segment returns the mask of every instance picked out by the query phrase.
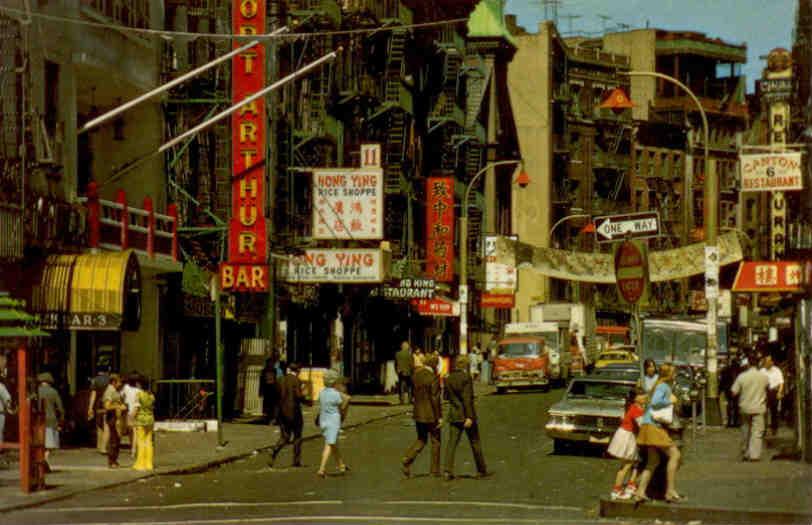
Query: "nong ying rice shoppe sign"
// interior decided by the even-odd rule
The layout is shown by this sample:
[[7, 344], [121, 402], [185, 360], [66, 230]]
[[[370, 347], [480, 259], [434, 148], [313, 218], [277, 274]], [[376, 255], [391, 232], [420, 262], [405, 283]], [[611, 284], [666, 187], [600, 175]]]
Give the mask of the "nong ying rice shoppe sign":
[[[232, 155], [233, 163], [232, 186], [232, 216], [229, 223], [228, 261], [220, 265], [220, 283], [223, 290], [246, 292], [263, 292], [268, 290], [267, 239], [267, 225], [265, 215], [265, 103], [262, 97], [244, 106], [232, 114]], [[261, 44], [232, 58], [232, 102], [236, 104], [263, 88], [265, 79], [265, 49]], [[265, 3], [254, 0], [237, 0], [233, 3], [232, 16], [234, 33], [244, 35], [265, 34]], [[243, 43], [235, 40], [233, 46], [238, 47]]]

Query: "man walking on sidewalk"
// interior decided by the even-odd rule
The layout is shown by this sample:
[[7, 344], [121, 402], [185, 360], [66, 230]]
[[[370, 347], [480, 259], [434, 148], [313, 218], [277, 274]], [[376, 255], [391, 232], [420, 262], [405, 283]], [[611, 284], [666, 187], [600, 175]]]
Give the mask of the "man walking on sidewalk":
[[767, 376], [759, 370], [757, 357], [751, 352], [748, 356], [748, 368], [737, 377], [731, 389], [732, 394], [738, 397], [742, 432], [742, 445], [743, 461], [759, 461], [763, 445], [765, 425], [766, 400], [768, 381]]
[[399, 350], [396, 354], [396, 369], [398, 376], [398, 392], [400, 404], [404, 404], [404, 395], [405, 393], [410, 403], [413, 401], [413, 394], [412, 375], [414, 372], [414, 358], [411, 352], [409, 342], [403, 341]]
[[781, 369], [775, 365], [772, 356], [768, 354], [765, 356], [762, 371], [768, 378], [767, 403], [770, 419], [771, 435], [776, 436], [779, 424], [779, 403], [784, 396], [784, 378]]
[[303, 423], [302, 404], [305, 400], [302, 390], [302, 384], [298, 377], [300, 366], [296, 363], [291, 363], [288, 367], [288, 373], [279, 381], [278, 420], [281, 434], [279, 439], [272, 449], [272, 456], [268, 466], [273, 467], [276, 457], [285, 446], [292, 442], [293, 446], [293, 467], [301, 467], [301, 452]]
[[448, 419], [450, 424], [449, 435], [446, 447], [444, 477], [447, 481], [453, 479], [455, 451], [464, 430], [469, 440], [477, 470], [477, 478], [482, 478], [488, 475], [485, 461], [482, 451], [474, 403], [473, 383], [468, 372], [470, 363], [467, 355], [461, 355], [456, 358], [455, 369], [446, 379], [446, 396], [449, 402], [449, 410]]
[[413, 376], [414, 405], [413, 413], [417, 434], [417, 439], [407, 451], [402, 461], [402, 471], [405, 477], [410, 477], [410, 468], [416, 457], [424, 448], [430, 436], [431, 442], [431, 474], [436, 477], [440, 476], [441, 425], [442, 419], [439, 381], [436, 372], [438, 361], [435, 355], [429, 355], [424, 360], [422, 365], [415, 372]]

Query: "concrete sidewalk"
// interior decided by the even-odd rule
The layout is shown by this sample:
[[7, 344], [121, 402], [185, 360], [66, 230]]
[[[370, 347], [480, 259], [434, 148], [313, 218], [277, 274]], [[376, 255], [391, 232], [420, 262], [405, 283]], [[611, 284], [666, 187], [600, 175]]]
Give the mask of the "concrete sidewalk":
[[[266, 450], [278, 440], [279, 427], [256, 424], [225, 423], [223, 430], [226, 447], [217, 447], [217, 432], [156, 432], [155, 471], [148, 473], [135, 471], [129, 468], [133, 462], [126, 446], [122, 449], [119, 460], [122, 468], [113, 470], [107, 468], [106, 456], [99, 454], [95, 449], [83, 448], [61, 450], [52, 455], [51, 462], [53, 472], [46, 477], [47, 489], [26, 495], [19, 489], [19, 468], [15, 460], [6, 468], [0, 466], [0, 514], [7, 511], [40, 505], [49, 502], [68, 498], [76, 494], [123, 484], [158, 475], [188, 473], [201, 471]], [[351, 406], [343, 428], [349, 428], [409, 412], [410, 406], [397, 405], [397, 396], [376, 396], [375, 403], [364, 404], [365, 396], [359, 396], [358, 403]], [[320, 436], [320, 431], [314, 424], [317, 407], [304, 407], [304, 439], [312, 439]]]
[[685, 433], [688, 437], [682, 451], [683, 463], [677, 475], [677, 490], [688, 499], [677, 504], [669, 504], [662, 502], [648, 502], [637, 506], [627, 502], [613, 502], [603, 498], [600, 503], [600, 514], [604, 517], [619, 517], [682, 522], [695, 521], [733, 523], [812, 523], [812, 465], [785, 459], [772, 459], [784, 445], [793, 442], [790, 429], [781, 429], [777, 438], [768, 439], [761, 462], [742, 462], [739, 458], [740, 431], [736, 429], [718, 428], [699, 433], [695, 444], [690, 441], [690, 429]]

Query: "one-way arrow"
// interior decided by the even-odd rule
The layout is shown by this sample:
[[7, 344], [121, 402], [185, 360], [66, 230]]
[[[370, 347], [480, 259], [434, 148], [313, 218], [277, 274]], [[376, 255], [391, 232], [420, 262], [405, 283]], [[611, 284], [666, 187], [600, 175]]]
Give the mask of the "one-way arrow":
[[594, 221], [596, 233], [598, 236], [598, 242], [607, 242], [615, 240], [620, 240], [628, 238], [637, 238], [653, 236], [659, 234], [659, 216], [657, 212], [643, 212], [645, 213], [612, 216], [596, 217]]

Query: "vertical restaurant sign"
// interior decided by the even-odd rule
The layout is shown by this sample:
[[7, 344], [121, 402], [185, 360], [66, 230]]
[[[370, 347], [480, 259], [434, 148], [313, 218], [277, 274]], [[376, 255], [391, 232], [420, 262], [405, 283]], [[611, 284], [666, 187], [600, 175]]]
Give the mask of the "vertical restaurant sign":
[[[267, 226], [265, 216], [265, 103], [262, 97], [240, 108], [232, 114], [232, 215], [229, 225], [229, 251], [228, 262], [222, 264], [220, 270], [221, 288], [225, 290], [252, 292], [268, 291], [267, 239]], [[265, 86], [265, 47], [258, 45], [232, 58], [232, 102], [236, 103], [255, 93]], [[232, 10], [233, 30], [235, 34], [248, 35], [265, 34], [265, 2], [257, 0], [234, 0]], [[233, 44], [235, 48], [243, 45], [243, 41], [235, 40]]]
[[428, 177], [426, 191], [427, 198], [426, 217], [426, 237], [427, 277], [438, 282], [449, 282], [453, 280], [454, 249], [454, 177]]

